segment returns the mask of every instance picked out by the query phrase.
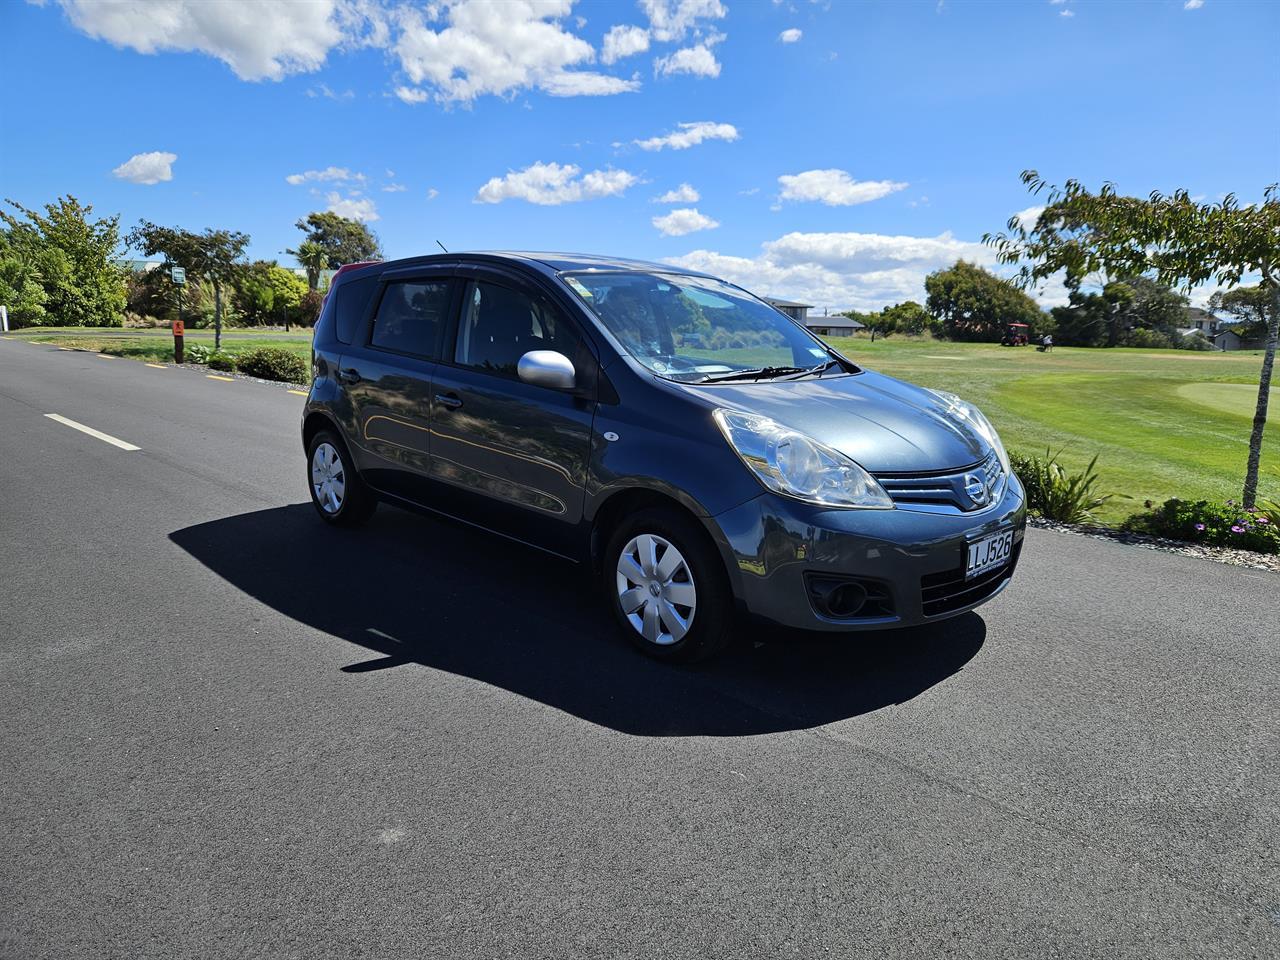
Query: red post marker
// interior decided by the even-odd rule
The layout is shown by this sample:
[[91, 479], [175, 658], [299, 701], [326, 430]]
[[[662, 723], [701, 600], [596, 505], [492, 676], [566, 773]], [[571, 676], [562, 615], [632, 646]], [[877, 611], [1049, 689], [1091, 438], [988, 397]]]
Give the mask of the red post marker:
[[183, 356], [184, 338], [184, 324], [182, 320], [172, 321], [172, 331], [174, 339], [174, 355], [176, 363], [181, 364], [184, 362]]

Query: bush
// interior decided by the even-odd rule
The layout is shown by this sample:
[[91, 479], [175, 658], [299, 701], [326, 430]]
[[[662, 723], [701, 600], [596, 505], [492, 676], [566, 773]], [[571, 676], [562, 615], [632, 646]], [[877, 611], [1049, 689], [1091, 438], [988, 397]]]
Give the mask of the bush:
[[1097, 455], [1090, 461], [1084, 471], [1069, 475], [1058, 461], [1058, 454], [1050, 454], [1047, 449], [1045, 457], [1013, 455], [1010, 459], [1015, 473], [1025, 488], [1029, 509], [1047, 519], [1067, 523], [1082, 523], [1094, 520], [1091, 511], [1111, 499], [1111, 495], [1097, 495], [1093, 489], [1098, 477], [1095, 471]]
[[208, 354], [205, 362], [210, 369], [227, 372], [231, 372], [237, 369], [237, 358], [227, 353], [220, 351], [215, 351]]
[[302, 383], [306, 381], [308, 372], [308, 365], [305, 359], [287, 350], [276, 347], [260, 347], [245, 352], [237, 357], [237, 368], [242, 373], [263, 379], [287, 382]]
[[1202, 500], [1192, 502], [1170, 499], [1155, 509], [1133, 515], [1124, 521], [1122, 529], [1156, 536], [1273, 554], [1280, 553], [1280, 525], [1271, 519], [1270, 511], [1246, 510], [1229, 500], [1223, 503]]
[[199, 364], [207, 364], [213, 351], [209, 346], [199, 343], [193, 343], [184, 347], [184, 361]]
[[1174, 342], [1170, 337], [1158, 331], [1145, 328], [1136, 328], [1127, 332], [1122, 339], [1122, 344], [1131, 347], [1153, 349], [1164, 349], [1174, 347]]

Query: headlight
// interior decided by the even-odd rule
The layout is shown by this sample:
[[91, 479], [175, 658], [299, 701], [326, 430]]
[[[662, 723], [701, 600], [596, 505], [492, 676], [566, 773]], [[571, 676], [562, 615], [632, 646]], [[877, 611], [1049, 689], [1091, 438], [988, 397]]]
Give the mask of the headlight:
[[809, 437], [766, 418], [718, 408], [713, 414], [716, 422], [730, 444], [766, 488], [781, 494], [824, 506], [850, 508], [893, 509], [893, 503], [880, 486], [862, 467], [839, 452]]
[[951, 393], [933, 390], [932, 392], [946, 404], [946, 414], [956, 420], [972, 427], [979, 435], [996, 453], [1002, 468], [1007, 475], [1012, 472], [1008, 455], [998, 434], [986, 416], [977, 408]]

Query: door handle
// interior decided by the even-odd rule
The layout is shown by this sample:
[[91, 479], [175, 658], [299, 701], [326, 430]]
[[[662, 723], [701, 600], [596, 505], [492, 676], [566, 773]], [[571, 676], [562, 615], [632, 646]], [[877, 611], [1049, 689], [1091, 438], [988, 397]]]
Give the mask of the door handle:
[[351, 368], [339, 370], [338, 378], [342, 383], [353, 384], [360, 382], [362, 378], [358, 370]]
[[441, 405], [450, 409], [455, 409], [460, 408], [463, 404], [462, 400], [454, 394], [436, 394], [434, 400]]

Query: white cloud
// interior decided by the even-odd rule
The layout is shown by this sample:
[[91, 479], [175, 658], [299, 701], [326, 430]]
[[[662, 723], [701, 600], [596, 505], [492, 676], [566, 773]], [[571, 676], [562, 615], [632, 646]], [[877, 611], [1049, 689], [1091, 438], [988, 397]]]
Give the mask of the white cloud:
[[1060, 12], [1060, 16], [1066, 18], [1070, 18], [1075, 16], [1074, 12], [1070, 8], [1065, 8]]
[[687, 183], [682, 183], [677, 188], [670, 190], [655, 198], [653, 202], [660, 203], [695, 203], [701, 198], [697, 190]]
[[197, 0], [58, 0], [72, 24], [87, 35], [146, 54], [168, 51], [200, 52], [224, 61], [241, 80], [278, 80], [289, 74], [311, 72], [321, 68], [329, 52], [343, 40], [336, 0], [317, 0], [307, 4], [278, 0], [223, 0], [214, 3]]
[[1014, 216], [1023, 229], [1029, 231], [1034, 228], [1037, 220], [1046, 207], [1043, 206], [1032, 206], [1016, 213]]
[[560, 97], [609, 95], [637, 91], [641, 85], [638, 78], [625, 79], [601, 73], [585, 71], [567, 71], [548, 76], [540, 82], [541, 89], [550, 95]]
[[519, 171], [512, 171], [503, 177], [495, 177], [486, 182], [477, 193], [476, 202], [496, 204], [509, 199], [521, 199], [537, 205], [556, 205], [623, 194], [631, 186], [638, 182], [638, 178], [627, 171], [611, 169], [591, 171], [580, 176], [581, 170], [577, 165], [537, 162]]
[[605, 36], [602, 44], [601, 61], [606, 64], [613, 64], [619, 60], [649, 50], [650, 40], [648, 31], [639, 27], [627, 25], [618, 25], [611, 28]]
[[351, 196], [344, 197], [335, 191], [326, 194], [327, 210], [344, 217], [365, 222], [373, 222], [379, 219], [375, 204], [372, 198]]
[[701, 44], [692, 47], [682, 48], [669, 55], [654, 60], [655, 76], [668, 76], [683, 74], [706, 77], [718, 77], [721, 71], [721, 65], [707, 45]]
[[286, 182], [295, 186], [310, 182], [346, 182], [350, 181], [363, 182], [366, 178], [364, 174], [357, 172], [353, 173], [350, 169], [330, 166], [322, 170], [310, 170], [285, 176]]
[[634, 142], [643, 149], [649, 151], [656, 151], [668, 148], [675, 150], [687, 149], [708, 140], [736, 141], [740, 136], [737, 130], [732, 124], [705, 121], [676, 124], [679, 129], [664, 136], [657, 136]]
[[383, 192], [393, 193], [404, 192], [408, 189], [405, 185], [397, 183], [390, 183], [381, 188]]
[[847, 172], [839, 169], [816, 169], [793, 175], [779, 176], [778, 181], [782, 188], [780, 200], [817, 201], [829, 206], [847, 206], [869, 202], [906, 188], [908, 184], [904, 182], [882, 181], [854, 181]]
[[980, 243], [957, 240], [948, 232], [935, 237], [898, 236], [851, 232], [847, 233], [791, 233], [762, 245], [760, 255], [753, 257], [730, 256], [703, 249], [671, 259], [672, 263], [726, 278], [760, 294], [787, 297], [834, 308], [876, 309], [908, 299], [924, 300], [923, 281], [928, 272], [947, 267], [962, 258], [991, 268], [995, 260], [992, 250]]
[[717, 221], [700, 213], [696, 208], [683, 208], [674, 210], [664, 215], [654, 217], [651, 222], [661, 233], [667, 236], [682, 236], [695, 232], [713, 229], [720, 225]]
[[1184, 4], [1184, 9], [1189, 10], [1199, 9], [1203, 6], [1204, 0], [1187, 0]]
[[803, 37], [803, 31], [797, 28], [790, 28], [781, 32], [778, 37], [779, 41], [785, 44], [789, 44], [797, 42]]
[[130, 159], [113, 169], [112, 173], [115, 177], [138, 184], [151, 185], [172, 180], [172, 165], [177, 159], [177, 155], [169, 152], [155, 151], [133, 155]]
[[439, 191], [434, 188], [429, 188], [427, 192], [427, 197], [428, 201], [433, 200], [439, 195]]
[[410, 104], [416, 104], [424, 102], [430, 98], [430, 94], [424, 90], [402, 86], [397, 86], [394, 91], [395, 96], [404, 102]]
[[325, 83], [320, 83], [306, 90], [306, 95], [310, 98], [314, 98], [321, 97], [340, 102], [348, 101], [354, 98], [355, 94], [353, 90], [349, 89], [339, 92], [332, 89]]
[[423, 10], [406, 6], [398, 9], [395, 16], [401, 32], [392, 49], [413, 87], [399, 87], [395, 94], [407, 102], [419, 102], [427, 97], [422, 88], [429, 88], [439, 100], [468, 102], [483, 94], [508, 95], [525, 88], [538, 88], [557, 96], [613, 94], [635, 90], [639, 82], [592, 73], [576, 73], [566, 68], [593, 61], [596, 53], [590, 44], [564, 29], [558, 20], [571, 12], [572, 0], [506, 0], [502, 4], [477, 0], [458, 0], [444, 7], [429, 5]]
[[653, 38], [661, 42], [679, 41], [691, 31], [701, 28], [701, 21], [719, 20], [726, 16], [727, 10], [719, 0], [639, 0], [639, 5], [650, 21], [650, 32]]

